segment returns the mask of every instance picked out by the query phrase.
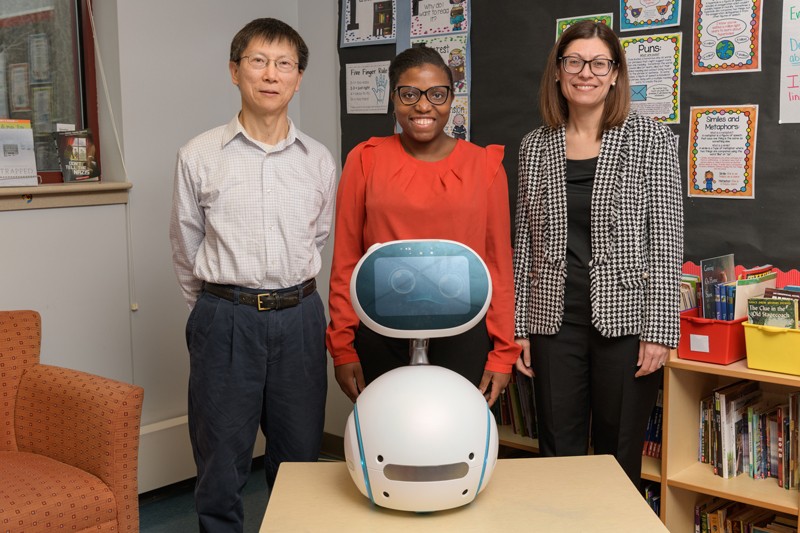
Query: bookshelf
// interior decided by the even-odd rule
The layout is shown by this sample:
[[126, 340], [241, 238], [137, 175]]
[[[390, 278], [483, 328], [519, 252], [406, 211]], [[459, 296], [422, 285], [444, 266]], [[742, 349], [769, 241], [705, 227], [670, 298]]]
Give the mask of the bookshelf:
[[760, 382], [764, 390], [787, 393], [800, 388], [800, 376], [796, 376], [749, 369], [744, 359], [727, 365], [719, 365], [679, 359], [673, 350], [665, 370], [664, 424], [662, 454], [661, 519], [670, 531], [693, 531], [695, 503], [710, 495], [796, 516], [800, 515], [800, 492], [779, 487], [775, 478], [755, 480], [745, 475], [724, 479], [714, 474], [711, 466], [699, 462], [697, 456], [700, 399], [712, 392], [714, 388], [742, 379]]
[[[516, 434], [510, 425], [498, 425], [499, 445], [529, 452], [535, 454], [539, 454], [538, 440]], [[657, 482], [661, 482], [662, 478], [662, 463], [661, 459], [642, 455], [642, 479]]]
[[539, 453], [538, 440], [516, 434], [513, 430], [511, 425], [498, 425], [498, 437], [500, 445], [525, 451], [536, 454]]

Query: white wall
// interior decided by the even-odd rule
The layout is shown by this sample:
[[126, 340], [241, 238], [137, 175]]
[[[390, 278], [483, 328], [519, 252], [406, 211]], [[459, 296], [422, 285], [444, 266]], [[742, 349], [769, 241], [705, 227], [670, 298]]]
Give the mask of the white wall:
[[[132, 182], [129, 206], [103, 206], [0, 213], [0, 246], [4, 251], [0, 291], [3, 309], [34, 308], [43, 315], [43, 362], [81, 369], [144, 386], [145, 392], [140, 460], [140, 493], [194, 475], [185, 422], [188, 361], [183, 332], [188, 311], [181, 297], [172, 270], [167, 233], [176, 150], [196, 134], [229, 121], [239, 109], [239, 94], [228, 73], [228, 55], [231, 37], [251, 19], [268, 16], [279, 18], [297, 28], [309, 45], [312, 57], [300, 91], [290, 107], [290, 115], [301, 129], [327, 145], [338, 161], [339, 147], [337, 27], [337, 3], [314, 0], [238, 0], [234, 3], [208, 0], [138, 1], [94, 0], [94, 14], [108, 100], [98, 68], [103, 179]], [[351, 406], [334, 382], [331, 369], [327, 431], [341, 436]], [[321, 293], [326, 296], [332, 242], [320, 278]]]

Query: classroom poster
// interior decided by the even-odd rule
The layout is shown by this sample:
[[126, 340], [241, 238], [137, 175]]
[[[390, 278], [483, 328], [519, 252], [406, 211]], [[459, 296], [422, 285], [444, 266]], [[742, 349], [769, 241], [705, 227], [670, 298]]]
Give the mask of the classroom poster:
[[681, 0], [620, 0], [620, 31], [646, 30], [661, 27], [680, 25], [680, 14]]
[[355, 63], [346, 65], [346, 106], [348, 114], [386, 114], [388, 110], [388, 105], [391, 95], [388, 87], [389, 81], [388, 71], [390, 62], [386, 61], [366, 63]]
[[622, 38], [620, 40], [627, 59], [631, 94], [631, 109], [640, 114], [665, 123], [677, 124], [680, 120], [680, 61], [682, 33], [667, 34]]
[[613, 29], [613, 13], [605, 13], [601, 14], [597, 14], [557, 19], [556, 24], [556, 41], [560, 37], [563, 32], [572, 25], [583, 20], [590, 20], [603, 23]]
[[758, 106], [754, 105], [736, 106], [691, 107], [690, 116], [688, 166], [688, 197], [727, 198], [754, 198], [754, 170]]
[[456, 94], [469, 94], [469, 56], [467, 48], [468, 44], [468, 39], [467, 34], [454, 34], [443, 36], [435, 36], [416, 38], [411, 41], [412, 46], [418, 46], [423, 45], [437, 50], [445, 62], [452, 73], [454, 85], [454, 90]]
[[760, 71], [762, 4], [762, 0], [695, 0], [693, 31], [693, 74], [713, 74]]
[[424, 36], [468, 31], [470, 18], [468, 0], [411, 0], [411, 11], [410, 34], [412, 38]]
[[456, 96], [453, 101], [448, 122], [444, 129], [445, 133], [457, 139], [469, 140], [469, 96]]
[[396, 0], [381, 1], [377, 0], [343, 0], [341, 27], [341, 47], [350, 46], [382, 44], [396, 42]]
[[780, 103], [779, 124], [800, 122], [800, 0], [784, 0], [783, 6], [782, 43], [781, 48]]

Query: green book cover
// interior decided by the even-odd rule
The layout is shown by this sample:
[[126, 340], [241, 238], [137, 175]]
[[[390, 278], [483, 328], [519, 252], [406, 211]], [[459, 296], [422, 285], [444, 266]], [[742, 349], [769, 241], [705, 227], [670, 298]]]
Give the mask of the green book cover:
[[750, 298], [748, 301], [748, 319], [752, 324], [788, 328], [797, 328], [797, 314], [798, 306], [797, 300], [774, 298]]

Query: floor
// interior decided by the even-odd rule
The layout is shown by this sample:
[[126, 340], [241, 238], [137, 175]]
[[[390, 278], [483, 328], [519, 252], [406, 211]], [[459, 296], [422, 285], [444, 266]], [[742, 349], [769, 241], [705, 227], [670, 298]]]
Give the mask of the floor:
[[[194, 508], [193, 494], [194, 478], [140, 495], [140, 533], [188, 533], [198, 531], [197, 517]], [[256, 460], [243, 493], [245, 516], [244, 533], [258, 532], [269, 498], [262, 461]]]
[[[140, 533], [190, 533], [198, 531], [197, 516], [195, 512], [193, 496], [194, 478], [139, 495], [140, 511]], [[245, 518], [244, 533], [257, 533], [260, 527], [269, 498], [263, 464], [263, 457], [254, 459], [250, 476], [243, 492]], [[330, 461], [343, 460], [339, 456], [323, 454], [319, 457], [319, 461]]]

